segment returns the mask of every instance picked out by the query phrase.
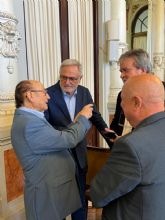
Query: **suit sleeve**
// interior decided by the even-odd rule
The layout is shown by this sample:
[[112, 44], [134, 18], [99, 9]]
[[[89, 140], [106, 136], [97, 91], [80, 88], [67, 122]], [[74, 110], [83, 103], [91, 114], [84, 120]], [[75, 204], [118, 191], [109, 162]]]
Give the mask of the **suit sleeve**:
[[92, 201], [95, 207], [103, 207], [105, 206], [112, 201], [126, 194], [131, 191], [140, 183], [141, 179], [141, 168], [137, 153], [133, 151], [130, 145], [127, 141], [123, 141], [123, 138], [120, 138], [120, 140], [116, 141], [114, 149], [111, 154], [109, 159], [105, 165], [100, 171], [94, 178], [91, 184], [91, 189], [90, 193], [91, 195]]
[[68, 128], [62, 131], [59, 131], [55, 129], [49, 124], [45, 121], [43, 121], [39, 119], [35, 122], [29, 121], [29, 122], [25, 128], [24, 134], [28, 144], [32, 151], [36, 154], [43, 154], [55, 151], [60, 151], [66, 149], [75, 147], [84, 137], [90, 127], [90, 123], [89, 122], [84, 116], [80, 116], [77, 121], [77, 122], [73, 124]]
[[[100, 113], [97, 109], [95, 104], [94, 104], [93, 115], [90, 120], [95, 127], [96, 127], [99, 132], [103, 131], [106, 127], [107, 129], [108, 127], [106, 123], [102, 117]], [[88, 89], [87, 88], [88, 99], [88, 103], [94, 103], [92, 97]]]

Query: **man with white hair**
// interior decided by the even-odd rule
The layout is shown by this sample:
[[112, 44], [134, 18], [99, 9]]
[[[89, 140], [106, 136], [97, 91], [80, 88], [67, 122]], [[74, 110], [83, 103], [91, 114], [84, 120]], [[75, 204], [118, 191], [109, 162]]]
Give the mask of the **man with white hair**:
[[[68, 127], [74, 120], [75, 115], [87, 104], [93, 104], [93, 114], [91, 118], [90, 117], [90, 122], [94, 125], [101, 134], [108, 130], [108, 127], [101, 115], [97, 110], [91, 95], [89, 89], [85, 87], [80, 85], [81, 80], [83, 76], [82, 71], [82, 65], [77, 60], [73, 59], [67, 59], [62, 62], [60, 67], [59, 76], [60, 80], [58, 82], [47, 89], [48, 93], [51, 98], [48, 103], [48, 109], [45, 113], [45, 115], [50, 124], [57, 129], [62, 130]], [[75, 161], [77, 166], [77, 174], [76, 176], [79, 187], [81, 200], [82, 204], [82, 208], [78, 209], [76, 212], [72, 213], [72, 220], [87, 220], [87, 205], [85, 197], [86, 183], [86, 176], [88, 164], [87, 163], [87, 142], [85, 137], [75, 148], [71, 150]]]

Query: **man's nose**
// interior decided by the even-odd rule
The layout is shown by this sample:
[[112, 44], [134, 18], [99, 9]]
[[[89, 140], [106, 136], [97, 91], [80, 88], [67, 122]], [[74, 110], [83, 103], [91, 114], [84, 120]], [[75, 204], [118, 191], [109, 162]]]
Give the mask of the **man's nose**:
[[46, 93], [47, 98], [50, 99], [50, 97], [48, 93]]
[[66, 78], [65, 82], [66, 84], [70, 84], [71, 81], [69, 77], [67, 78]]
[[125, 76], [125, 72], [124, 71], [120, 71], [120, 78], [123, 78]]

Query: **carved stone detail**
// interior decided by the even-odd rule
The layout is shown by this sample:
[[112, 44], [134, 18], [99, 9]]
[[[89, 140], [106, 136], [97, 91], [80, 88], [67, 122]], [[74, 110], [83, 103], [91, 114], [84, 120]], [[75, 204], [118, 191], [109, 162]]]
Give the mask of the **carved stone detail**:
[[0, 49], [0, 55], [1, 53], [4, 57], [8, 57], [13, 58], [17, 57], [17, 55], [19, 51], [19, 47], [18, 40], [20, 40], [21, 39], [20, 34], [17, 30], [16, 27], [18, 20], [13, 16], [8, 13], [6, 13], [0, 12]]
[[14, 94], [12, 93], [6, 93], [0, 92], [0, 115], [13, 115], [15, 108], [15, 103]]
[[163, 55], [161, 54], [163, 53], [156, 53], [158, 54], [154, 54], [153, 59], [153, 68], [156, 70], [165, 69], [165, 56]]
[[17, 31], [17, 27], [18, 21], [12, 14], [5, 12], [0, 11], [0, 55], [4, 56], [5, 58], [9, 58], [9, 64], [7, 67], [8, 71], [10, 74], [13, 73], [14, 69], [10, 62], [10, 58], [17, 58], [17, 57], [19, 50], [20, 50], [18, 41], [21, 39], [20, 33]]

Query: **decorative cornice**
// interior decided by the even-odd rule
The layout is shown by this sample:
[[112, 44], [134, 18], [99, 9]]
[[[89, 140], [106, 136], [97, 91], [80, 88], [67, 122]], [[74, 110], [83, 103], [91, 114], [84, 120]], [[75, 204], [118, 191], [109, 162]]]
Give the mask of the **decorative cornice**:
[[0, 116], [11, 115], [15, 114], [14, 113], [15, 107], [15, 101], [14, 94], [12, 93], [5, 93], [0, 91]]
[[8, 94], [4, 93], [3, 95], [3, 92], [0, 92], [0, 103], [3, 103], [14, 102], [15, 98], [14, 99], [14, 94], [12, 93], [6, 93]]
[[0, 147], [4, 147], [10, 145], [11, 145], [11, 138], [12, 137], [8, 136], [3, 138], [0, 137]]
[[7, 12], [4, 12], [0, 11], [0, 17], [6, 19], [10, 19], [16, 22], [17, 24], [18, 22], [18, 21], [15, 16]]
[[18, 21], [15, 16], [7, 12], [4, 12], [0, 11], [0, 55], [5, 56], [3, 57], [9, 58], [9, 64], [7, 67], [9, 73], [11, 74], [14, 72], [14, 68], [12, 64], [11, 66], [10, 59], [11, 58], [17, 58], [19, 50], [20, 50], [18, 41], [21, 39], [20, 33], [18, 32], [17, 27]]
[[165, 69], [165, 57], [163, 53], [155, 53], [153, 56], [153, 69], [156, 70]]

